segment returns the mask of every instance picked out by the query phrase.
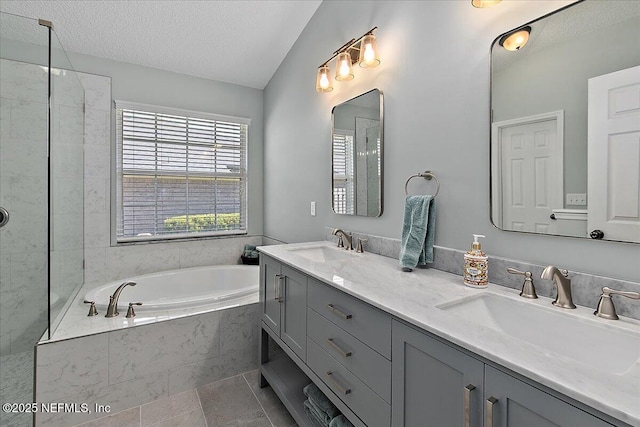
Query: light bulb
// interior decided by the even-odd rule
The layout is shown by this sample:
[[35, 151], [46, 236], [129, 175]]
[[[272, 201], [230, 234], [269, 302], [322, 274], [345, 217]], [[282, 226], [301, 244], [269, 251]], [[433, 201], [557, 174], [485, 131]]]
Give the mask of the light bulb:
[[373, 34], [369, 34], [364, 36], [361, 43], [359, 62], [360, 67], [374, 67], [380, 64], [380, 58], [379, 60], [376, 44], [376, 39]]
[[530, 33], [531, 31], [531, 27], [527, 26], [516, 31], [511, 33], [504, 36], [500, 39], [499, 44], [509, 51], [517, 51], [523, 47], [528, 42]]
[[328, 79], [326, 74], [322, 74], [321, 78], [320, 79], [320, 86], [322, 89], [326, 89], [329, 85], [329, 79]]
[[343, 52], [338, 55], [337, 62], [336, 74], [335, 78], [339, 81], [343, 81], [350, 80], [354, 78], [353, 70], [352, 69], [351, 56], [349, 52]]
[[333, 90], [333, 87], [331, 86], [331, 82], [329, 78], [330, 68], [325, 65], [318, 68], [318, 72], [316, 84], [316, 91], [321, 92], [329, 92]]

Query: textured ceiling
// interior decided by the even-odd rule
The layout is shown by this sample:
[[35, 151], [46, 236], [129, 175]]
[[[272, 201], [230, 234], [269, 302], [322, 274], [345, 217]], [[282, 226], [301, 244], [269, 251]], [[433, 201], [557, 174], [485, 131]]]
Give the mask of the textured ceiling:
[[[52, 21], [60, 42], [66, 51], [85, 54], [262, 89], [268, 82], [320, 4], [322, 0], [271, 0], [267, 1], [175, 0], [151, 1], [127, 0], [1, 0], [0, 11]], [[3, 36], [12, 33], [11, 28], [2, 28]], [[14, 39], [22, 32], [13, 31]]]

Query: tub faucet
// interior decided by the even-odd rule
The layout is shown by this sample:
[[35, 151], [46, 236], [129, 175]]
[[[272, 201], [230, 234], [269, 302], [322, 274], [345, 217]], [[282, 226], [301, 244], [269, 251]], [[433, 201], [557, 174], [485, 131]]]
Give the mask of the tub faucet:
[[137, 282], [128, 281], [130, 282], [125, 282], [120, 285], [116, 290], [112, 296], [110, 296], [110, 300], [105, 317], [109, 318], [118, 316], [119, 314], [117, 310], [117, 306], [120, 294], [126, 286], [135, 286]]
[[334, 229], [332, 234], [338, 236], [342, 238], [346, 244], [345, 250], [353, 250], [352, 241], [352, 235], [346, 233], [342, 230], [338, 228], [337, 228], [335, 229]]
[[571, 291], [571, 279], [568, 278], [568, 270], [560, 270], [554, 266], [547, 266], [543, 271], [541, 277], [542, 279], [553, 280], [554, 283], [557, 289], [557, 296], [555, 300], [552, 304], [562, 308], [575, 309], [576, 307], [572, 300]]

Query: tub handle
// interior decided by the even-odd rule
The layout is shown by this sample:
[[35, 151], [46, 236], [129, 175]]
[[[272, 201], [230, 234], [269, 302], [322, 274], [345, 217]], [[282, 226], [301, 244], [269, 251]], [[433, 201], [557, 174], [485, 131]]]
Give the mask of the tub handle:
[[282, 302], [281, 288], [282, 286], [282, 280], [285, 276], [278, 274], [277, 273], [274, 277], [274, 295], [275, 295], [274, 299], [278, 302]]

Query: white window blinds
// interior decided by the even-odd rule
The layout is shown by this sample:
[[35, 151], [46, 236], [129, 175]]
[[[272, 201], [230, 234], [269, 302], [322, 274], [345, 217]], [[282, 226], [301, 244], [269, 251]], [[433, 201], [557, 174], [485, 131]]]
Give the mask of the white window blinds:
[[116, 237], [118, 242], [141, 240], [151, 240], [208, 235], [246, 233], [247, 211], [247, 134], [250, 120], [125, 102], [116, 102], [117, 166], [117, 204]]
[[354, 214], [355, 205], [354, 182], [355, 173], [354, 142], [354, 138], [353, 131], [336, 129], [333, 133], [333, 208], [335, 213], [342, 214]]

